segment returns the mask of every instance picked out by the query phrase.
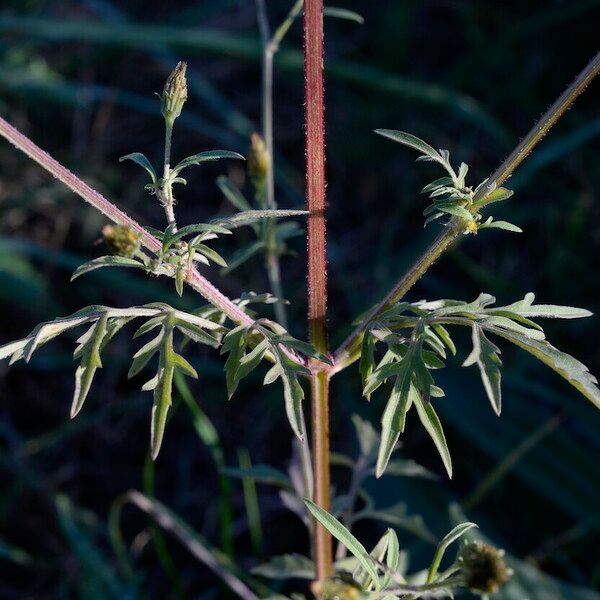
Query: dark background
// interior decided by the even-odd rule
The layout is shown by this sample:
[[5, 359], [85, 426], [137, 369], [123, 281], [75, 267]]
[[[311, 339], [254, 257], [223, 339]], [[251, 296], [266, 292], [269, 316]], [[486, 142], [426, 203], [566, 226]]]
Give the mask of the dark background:
[[[331, 342], [340, 343], [352, 319], [386, 291], [440, 227], [422, 228], [420, 187], [438, 175], [432, 166], [413, 163], [413, 153], [371, 133], [378, 127], [410, 131], [471, 165], [470, 182], [485, 179], [598, 49], [599, 1], [433, 1], [337, 2], [364, 15], [365, 25], [327, 19], [327, 148]], [[113, 1], [7, 0], [0, 2], [0, 114], [143, 223], [162, 226], [157, 201], [143, 191], [144, 175], [135, 165], [118, 163], [118, 156], [140, 150], [160, 164], [163, 136], [157, 93], [177, 59], [189, 62], [190, 98], [175, 130], [174, 151], [176, 158], [214, 147], [247, 152], [249, 134], [260, 127], [260, 77], [255, 8], [252, 0], [207, 0], [192, 2], [144, 0]], [[76, 420], [68, 421], [74, 368], [71, 359], [74, 338], [66, 338], [39, 352], [29, 366], [0, 366], [0, 598], [115, 598], [125, 589], [108, 540], [107, 517], [113, 500], [130, 488], [152, 490], [150, 469], [143, 484], [151, 398], [125, 377], [133, 346], [124, 332], [110, 346], [84, 409]], [[436, 401], [455, 463], [455, 479], [448, 482], [432, 443], [414, 419], [410, 419], [402, 453], [440, 474], [441, 484], [391, 477], [370, 490], [382, 507], [406, 500], [412, 513], [421, 513], [436, 536], [448, 530], [447, 505], [465, 500], [498, 462], [509, 458], [505, 472], [467, 513], [495, 543], [550, 575], [591, 590], [600, 588], [598, 489], [599, 415], [585, 399], [544, 366], [503, 345], [504, 412], [495, 418], [474, 369], [459, 369], [469, 342], [458, 337], [464, 347], [439, 377], [448, 397]], [[495, 294], [503, 305], [533, 290], [541, 302], [580, 306], [600, 312], [598, 289], [600, 157], [598, 150], [600, 83], [595, 82], [507, 183], [516, 195], [493, 213], [524, 228], [522, 236], [492, 230], [464, 239], [411, 291], [410, 298], [474, 298], [481, 290]], [[199, 304], [189, 289], [180, 301], [166, 280], [148, 279], [126, 270], [98, 272], [69, 284], [75, 266], [102, 252], [95, 244], [105, 220], [4, 141], [0, 145], [0, 343], [24, 336], [37, 323], [93, 303], [127, 307], [161, 299], [190, 310]], [[194, 430], [188, 409], [177, 403], [154, 474], [156, 496], [218, 546], [223, 518], [233, 526], [236, 562], [247, 568], [260, 561], [250, 543], [240, 482], [232, 481], [232, 519], [218, 510], [218, 477], [211, 455]], [[201, 378], [191, 386], [197, 401], [217, 429], [227, 465], [237, 466], [237, 449], [247, 448], [253, 462], [285, 468], [290, 458], [290, 435], [277, 389], [262, 390], [259, 376], [249, 378], [228, 404], [219, 355], [195, 349], [188, 353]], [[131, 508], [125, 508], [123, 536], [133, 544], [135, 571], [145, 598], [224, 598], [218, 580], [169, 537], [156, 547], [148, 540], [148, 520]], [[275, 66], [275, 132], [279, 205], [289, 207], [303, 203], [303, 106], [299, 21], [285, 40]], [[180, 223], [200, 222], [228, 209], [213, 180], [224, 172], [243, 185], [241, 167], [225, 161], [189, 171], [188, 186], [178, 192]], [[355, 444], [349, 417], [357, 411], [377, 425], [385, 398], [378, 394], [370, 404], [361, 399], [357, 369], [353, 367], [332, 382], [333, 449], [353, 453]], [[284, 511], [273, 488], [259, 487], [265, 555], [306, 550], [305, 534], [297, 518]], [[599, 319], [547, 324], [549, 340], [600, 373]], [[292, 334], [306, 337], [304, 242], [299, 237], [290, 244], [298, 255], [283, 258], [285, 294], [291, 300]], [[230, 295], [267, 289], [260, 260], [224, 279], [212, 268], [208, 277]], [[400, 543], [413, 552], [412, 569], [423, 568], [434, 549], [401, 530]], [[595, 593], [553, 588], [545, 595], [534, 585], [529, 598], [599, 598]], [[292, 0], [267, 2], [273, 26], [284, 16]], [[371, 544], [382, 530], [365, 529], [364, 540]], [[227, 256], [245, 237], [221, 245]], [[344, 489], [344, 472], [334, 472], [337, 486]], [[524, 442], [529, 452], [513, 453]]]

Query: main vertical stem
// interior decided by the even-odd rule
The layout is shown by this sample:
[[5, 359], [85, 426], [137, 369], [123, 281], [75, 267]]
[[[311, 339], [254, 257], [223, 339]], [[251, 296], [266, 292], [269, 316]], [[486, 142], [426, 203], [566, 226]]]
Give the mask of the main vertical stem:
[[[326, 247], [325, 192], [324, 96], [323, 73], [323, 0], [306, 0], [304, 7], [304, 57], [305, 79], [306, 191], [309, 214], [307, 233], [308, 273], [308, 315], [311, 341], [318, 351], [328, 354], [328, 346], [326, 326], [327, 276]], [[312, 375], [311, 386], [314, 487], [313, 501], [326, 510], [330, 511], [329, 414], [329, 378], [326, 372], [318, 371]], [[320, 523], [315, 523], [315, 557], [317, 582], [332, 575], [332, 542], [330, 534]]]

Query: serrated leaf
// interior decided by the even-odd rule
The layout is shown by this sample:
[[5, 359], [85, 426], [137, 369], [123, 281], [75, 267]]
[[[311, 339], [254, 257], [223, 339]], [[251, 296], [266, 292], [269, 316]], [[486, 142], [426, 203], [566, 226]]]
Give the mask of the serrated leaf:
[[206, 151], [193, 155], [187, 157], [181, 161], [174, 167], [171, 170], [172, 175], [176, 176], [184, 169], [190, 166], [200, 164], [204, 162], [218, 160], [224, 158], [229, 158], [245, 160], [243, 156], [236, 152], [221, 150], [214, 150], [210, 151]]
[[340, 542], [350, 551], [369, 575], [374, 583], [377, 590], [381, 589], [376, 566], [364, 547], [352, 534], [349, 530], [332, 515], [308, 499], [303, 500], [308, 509], [315, 519], [320, 523]]
[[472, 338], [473, 348], [471, 354], [467, 357], [463, 363], [464, 367], [477, 364], [486, 393], [496, 414], [500, 416], [501, 410], [501, 378], [500, 367], [502, 363], [499, 356], [500, 352], [499, 348], [487, 339], [482, 329], [479, 324], [473, 322], [472, 329]]
[[75, 271], [71, 277], [71, 281], [87, 273], [100, 268], [107, 267], [118, 267], [148, 269], [143, 263], [136, 259], [118, 256], [107, 255], [89, 261], [79, 266]]
[[126, 155], [119, 158], [119, 162], [122, 162], [126, 160], [130, 160], [134, 162], [146, 170], [151, 177], [152, 183], [156, 185], [157, 181], [157, 176], [155, 171], [150, 162], [144, 154], [138, 152], [134, 152]]

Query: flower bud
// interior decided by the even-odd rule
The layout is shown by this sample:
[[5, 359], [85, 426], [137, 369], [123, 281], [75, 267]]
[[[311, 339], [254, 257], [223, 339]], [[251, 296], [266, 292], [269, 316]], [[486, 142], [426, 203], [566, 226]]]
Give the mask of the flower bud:
[[465, 580], [465, 584], [470, 590], [490, 593], [495, 592], [498, 588], [509, 580], [512, 574], [504, 559], [504, 552], [489, 545], [477, 542], [467, 544], [461, 550], [458, 557], [458, 562]]
[[256, 191], [260, 191], [264, 188], [270, 163], [270, 156], [264, 141], [258, 133], [251, 134], [251, 144], [247, 161], [248, 167], [248, 173]]
[[186, 70], [187, 66], [185, 62], [179, 62], [167, 79], [161, 98], [161, 111], [166, 120], [172, 123], [181, 113], [184, 104], [187, 99], [187, 91]]
[[361, 588], [351, 575], [345, 572], [341, 572], [321, 582], [314, 582], [312, 585], [312, 590], [314, 594], [319, 596], [323, 600], [360, 600], [363, 596]]
[[120, 225], [105, 225], [102, 230], [103, 239], [111, 254], [124, 257], [133, 257], [139, 249], [140, 245], [140, 240], [141, 234], [126, 226]]

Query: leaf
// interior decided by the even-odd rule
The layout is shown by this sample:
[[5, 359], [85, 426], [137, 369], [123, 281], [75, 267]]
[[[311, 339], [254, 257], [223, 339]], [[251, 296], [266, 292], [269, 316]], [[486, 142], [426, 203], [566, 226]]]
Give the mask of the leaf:
[[428, 529], [422, 516], [417, 514], [413, 515], [407, 514], [407, 506], [403, 502], [378, 510], [363, 510], [356, 514], [353, 520], [354, 522], [365, 519], [370, 519], [393, 525], [406, 531], [421, 539], [431, 543], [437, 543], [437, 539]]
[[479, 225], [479, 229], [490, 228], [495, 228], [512, 232], [518, 233], [522, 233], [523, 231], [521, 228], [509, 222], [500, 220], [497, 221], [492, 219], [491, 216], [487, 221]]
[[411, 373], [406, 372], [402, 375], [397, 377], [393, 387], [381, 420], [382, 428], [381, 438], [377, 460], [376, 469], [376, 478], [381, 477], [384, 473], [397, 442], [400, 435], [404, 430], [406, 420], [406, 416], [412, 404], [412, 399], [409, 394], [410, 387]]
[[554, 370], [592, 402], [596, 407], [600, 409], [600, 390], [597, 385], [598, 381], [589, 371], [585, 365], [570, 355], [560, 351], [545, 340], [536, 340], [519, 333], [483, 324], [482, 326], [525, 350]]
[[119, 158], [119, 162], [122, 162], [126, 160], [130, 160], [134, 162], [146, 170], [151, 177], [152, 183], [156, 185], [157, 181], [157, 176], [153, 167], [150, 162], [144, 154], [138, 152], [134, 152]]
[[138, 268], [146, 270], [148, 269], [141, 261], [131, 258], [107, 255], [89, 261], [79, 266], [75, 271], [71, 277], [71, 281], [72, 281], [81, 276], [96, 269], [106, 267], [115, 267]]
[[176, 242], [189, 235], [200, 233], [227, 234], [232, 234], [229, 230], [215, 223], [199, 223], [186, 226], [174, 231], [167, 229], [164, 234], [163, 239], [163, 251], [165, 251]]
[[442, 157], [437, 150], [422, 140], [411, 134], [402, 131], [383, 129], [376, 129], [375, 133], [412, 148], [438, 162], [444, 162]]
[[377, 590], [381, 589], [376, 566], [364, 547], [352, 534], [345, 526], [329, 513], [308, 499], [304, 501], [308, 509], [315, 519], [319, 522], [340, 542], [352, 553], [371, 578], [374, 583]]
[[222, 225], [230, 229], [253, 224], [264, 219], [274, 219], [295, 216], [305, 216], [310, 213], [305, 210], [271, 209], [263, 210], [249, 210], [225, 217], [220, 217], [214, 220], [214, 223]]
[[303, 555], [297, 554], [286, 554], [271, 558], [268, 562], [253, 568], [251, 572], [256, 575], [276, 580], [293, 579], [301, 579], [312, 580], [315, 576], [315, 569], [313, 561]]
[[259, 464], [248, 468], [224, 468], [219, 471], [224, 475], [241, 479], [246, 478], [252, 479], [259, 483], [267, 485], [271, 485], [287, 489], [291, 489], [292, 485], [288, 476], [284, 473], [275, 468], [268, 465]]
[[508, 312], [532, 318], [540, 317], [543, 318], [554, 318], [569, 319], [590, 317], [593, 313], [584, 309], [566, 306], [554, 305], [541, 305], [543, 304], [534, 305], [535, 296], [532, 292], [528, 292], [523, 299], [506, 306], [490, 309], [491, 314], [499, 312]]
[[75, 358], [81, 358], [81, 362], [76, 371], [75, 378], [75, 387], [70, 414], [71, 418], [75, 417], [81, 409], [89, 392], [96, 370], [102, 367], [100, 352], [103, 341], [107, 333], [108, 316], [105, 312], [91, 327], [89, 331], [81, 337], [79, 341], [80, 345], [75, 352]]
[[225, 176], [219, 176], [216, 181], [217, 185], [227, 200], [236, 208], [241, 211], [247, 211], [252, 210], [252, 206], [237, 187]]
[[411, 396], [421, 422], [432, 439], [441, 457], [449, 478], [452, 479], [452, 462], [441, 423], [431, 403], [425, 404], [414, 388], [411, 388]]
[[159, 362], [157, 375], [151, 382], [153, 383], [154, 397], [151, 420], [151, 459], [156, 460], [161, 447], [165, 429], [167, 416], [172, 400], [173, 377], [177, 369], [189, 377], [197, 378], [197, 373], [185, 359], [173, 350], [173, 323], [172, 316], [168, 315], [162, 328], [162, 337], [159, 347]]
[[496, 414], [500, 416], [501, 410], [501, 378], [500, 367], [502, 363], [499, 357], [500, 349], [487, 339], [480, 325], [473, 322], [472, 329], [472, 336], [473, 350], [463, 363], [464, 367], [477, 364], [486, 393]]
[[474, 523], [470, 522], [464, 522], [454, 527], [439, 543], [431, 565], [428, 574], [427, 583], [433, 582], [436, 575], [445, 552], [451, 544], [462, 536], [469, 530], [478, 526]]
[[226, 375], [226, 383], [229, 400], [232, 397], [239, 383], [239, 378], [237, 378], [237, 372], [241, 358], [244, 354], [245, 344], [246, 346], [245, 336], [249, 326], [241, 325], [236, 327], [227, 333], [224, 338], [221, 350], [221, 354], [225, 353], [229, 353], [228, 357], [225, 363], [224, 368]]
[[224, 158], [229, 158], [245, 160], [243, 156], [236, 152], [221, 150], [214, 150], [210, 151], [206, 151], [193, 155], [187, 157], [181, 161], [174, 167], [171, 170], [172, 176], [176, 176], [184, 169], [190, 166], [198, 164], [208, 161], [212, 161]]
[[239, 249], [230, 256], [228, 262], [228, 266], [221, 271], [222, 274], [228, 274], [246, 262], [254, 256], [262, 251], [267, 246], [263, 240], [258, 240], [245, 247]]
[[359, 24], [364, 24], [364, 18], [359, 14], [353, 11], [343, 8], [334, 7], [328, 6], [323, 7], [323, 15], [328, 17], [332, 17], [341, 19], [353, 21]]

